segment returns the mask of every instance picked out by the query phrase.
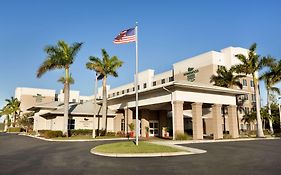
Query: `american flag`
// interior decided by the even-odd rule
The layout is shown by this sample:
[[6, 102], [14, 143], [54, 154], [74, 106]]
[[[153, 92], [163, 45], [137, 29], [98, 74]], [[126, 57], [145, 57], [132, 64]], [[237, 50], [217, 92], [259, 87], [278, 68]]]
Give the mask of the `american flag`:
[[135, 28], [131, 28], [129, 29], [128, 29], [121, 31], [119, 35], [114, 39], [113, 43], [117, 44], [121, 44], [125, 43], [134, 42], [136, 41], [135, 32]]

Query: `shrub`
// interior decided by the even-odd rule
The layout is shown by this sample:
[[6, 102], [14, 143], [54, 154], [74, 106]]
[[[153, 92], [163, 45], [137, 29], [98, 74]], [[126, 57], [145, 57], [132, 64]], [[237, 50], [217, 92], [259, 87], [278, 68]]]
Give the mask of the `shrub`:
[[130, 131], [134, 131], [135, 128], [134, 123], [131, 123], [127, 126], [129, 126]]
[[75, 130], [70, 130], [70, 136], [85, 135], [92, 135], [93, 130], [87, 129], [77, 129]]
[[114, 132], [108, 132], [107, 131], [106, 136], [116, 136], [116, 133]]
[[232, 136], [229, 134], [223, 134], [223, 139], [232, 139]]
[[193, 137], [185, 133], [181, 134], [176, 134], [176, 140], [191, 140], [192, 138]]
[[46, 132], [45, 133], [44, 137], [47, 138], [53, 138], [58, 137], [62, 137], [63, 135], [62, 131], [52, 131], [50, 130]]
[[263, 129], [264, 135], [271, 135], [271, 133], [269, 129], [265, 129], [264, 131]]
[[106, 130], [100, 130], [96, 129], [95, 134], [97, 136], [105, 136], [106, 134]]
[[63, 137], [63, 135], [62, 131], [58, 131], [48, 130], [38, 130], [39, 135], [46, 138], [52, 138], [59, 137]]
[[8, 128], [8, 132], [21, 132], [22, 130], [22, 128], [18, 127], [10, 127], [12, 128]]
[[117, 136], [122, 137], [126, 137], [126, 133], [123, 131], [118, 131], [116, 134]]

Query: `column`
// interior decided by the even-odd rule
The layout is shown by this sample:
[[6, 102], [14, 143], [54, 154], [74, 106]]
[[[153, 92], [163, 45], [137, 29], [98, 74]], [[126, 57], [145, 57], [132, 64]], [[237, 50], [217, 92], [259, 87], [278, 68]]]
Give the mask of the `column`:
[[125, 113], [125, 133], [128, 133], [129, 132], [129, 128], [128, 125], [133, 122], [133, 111], [131, 109], [127, 108], [124, 109]]
[[[150, 111], [146, 109], [142, 110], [141, 111], [140, 115], [141, 113], [140, 119], [141, 117], [141, 135], [142, 137], [146, 137], [147, 132], [146, 127], [150, 128], [149, 127], [149, 119]], [[148, 133], [149, 135], [149, 130]]]
[[212, 119], [213, 117], [212, 121], [213, 135], [214, 139], [221, 139], [223, 138], [222, 121], [221, 109], [222, 105], [220, 104], [215, 104], [213, 105], [212, 106]]
[[229, 129], [229, 133], [232, 137], [233, 138], [238, 138], [239, 136], [238, 128], [237, 117], [237, 109], [236, 105], [230, 105], [226, 108], [228, 109], [228, 113]]
[[194, 140], [198, 140], [203, 139], [203, 129], [202, 112], [202, 103], [192, 103], [192, 124], [193, 134], [193, 138]]
[[121, 121], [123, 117], [123, 114], [121, 113], [117, 113], [114, 119], [114, 131], [116, 132], [121, 131]]
[[184, 128], [183, 113], [183, 103], [185, 102], [181, 101], [175, 101], [173, 102], [174, 106], [174, 119], [175, 125], [174, 123], [175, 134], [183, 134], [184, 132]]

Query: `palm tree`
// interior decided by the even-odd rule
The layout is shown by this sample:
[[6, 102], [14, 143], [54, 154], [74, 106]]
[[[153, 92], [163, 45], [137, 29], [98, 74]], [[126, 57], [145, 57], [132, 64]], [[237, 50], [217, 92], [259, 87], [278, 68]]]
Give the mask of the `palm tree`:
[[258, 71], [261, 70], [264, 66], [268, 66], [273, 61], [272, 59], [263, 57], [264, 58], [260, 58], [260, 56], [256, 54], [256, 43], [254, 43], [249, 49], [248, 55], [246, 56], [242, 54], [239, 54], [235, 55], [241, 62], [242, 63], [235, 66], [235, 71], [238, 73], [242, 73], [246, 75], [251, 75], [254, 83], [254, 91], [256, 100], [257, 122], [257, 137], [264, 137], [264, 134], [262, 129], [262, 125], [260, 113], [260, 97], [259, 90]]
[[219, 66], [219, 67], [216, 72], [218, 74], [216, 75], [212, 75], [210, 79], [210, 83], [214, 83], [215, 86], [225, 87], [230, 88], [234, 88], [235, 85], [241, 89], [242, 89], [242, 84], [240, 82], [240, 78], [242, 78], [246, 76], [244, 75], [235, 75], [234, 68], [235, 67], [231, 67], [229, 70], [224, 66]]
[[[56, 81], [62, 83], [64, 86], [63, 92], [64, 94], [65, 84], [66, 86], [66, 78], [63, 76], [61, 77]], [[68, 78], [68, 81], [67, 81], [69, 84], [70, 85], [74, 84], [75, 82], [75, 80], [73, 78], [71, 72]]]
[[255, 121], [256, 121], [257, 117], [256, 119], [256, 113], [257, 115], [256, 111], [252, 110], [253, 111], [248, 112], [250, 111], [245, 111], [245, 115], [244, 113], [242, 120], [244, 123], [248, 123], [249, 124]]
[[[212, 75], [210, 78], [210, 83], [214, 83], [215, 86], [217, 86], [229, 88], [234, 88], [235, 85], [241, 89], [242, 89], [242, 85], [240, 82], [240, 78], [242, 78], [246, 76], [244, 75], [235, 75], [234, 71], [234, 67], [232, 67], [228, 70], [225, 66], [219, 66], [216, 72], [218, 74], [216, 75]], [[225, 108], [223, 105], [223, 111], [224, 127], [224, 131], [226, 131], [225, 118]], [[239, 126], [239, 121], [238, 123], [238, 128]], [[238, 108], [237, 109], [238, 111]]]
[[106, 85], [107, 77], [110, 75], [116, 77], [118, 77], [117, 69], [122, 66], [123, 62], [120, 60], [119, 60], [117, 56], [110, 57], [104, 48], [103, 50], [102, 48], [102, 59], [92, 56], [89, 57], [89, 62], [86, 63], [86, 68], [92, 70], [93, 70], [99, 74], [98, 79], [99, 80], [103, 79], [102, 83], [103, 91], [102, 111], [102, 116], [101, 127], [106, 130], [107, 120], [106, 122], [107, 110], [107, 92]]
[[4, 112], [5, 110], [6, 114], [12, 114], [13, 120], [13, 127], [15, 127], [16, 123], [17, 117], [21, 111], [20, 110], [20, 103], [21, 103], [17, 98], [11, 97], [11, 99], [5, 99], [5, 100], [7, 103], [5, 107], [4, 108]]
[[6, 116], [5, 121], [4, 119], [5, 126], [4, 131], [7, 131], [11, 123], [9, 122], [11, 122], [10, 119], [11, 110], [7, 107], [7, 105], [3, 107], [0, 111], [0, 117], [5, 116]]
[[[281, 71], [278, 71], [278, 62], [276, 65], [276, 63], [271, 66], [270, 65], [270, 70], [262, 75], [260, 78], [260, 80], [264, 80], [266, 88], [267, 93], [267, 97], [268, 115], [269, 113], [268, 119], [271, 133], [273, 134], [274, 133], [272, 120], [271, 115], [271, 100], [270, 98], [271, 94], [276, 93], [279, 95], [280, 95], [280, 89], [276, 87], [272, 86], [275, 84], [279, 82], [280, 80], [281, 75]], [[281, 61], [279, 61], [279, 64], [281, 64]], [[273, 59], [275, 58], [270, 58]]]
[[70, 66], [74, 61], [74, 60], [82, 46], [83, 43], [78, 43], [76, 42], [69, 46], [66, 42], [65, 42], [61, 40], [57, 42], [57, 45], [53, 46], [46, 46], [44, 50], [47, 54], [47, 57], [37, 71], [37, 77], [39, 78], [45, 73], [52, 70], [57, 69], [64, 69], [65, 71], [64, 84], [64, 125], [63, 132], [67, 137], [68, 135], [68, 127], [69, 99], [69, 87], [70, 81], [69, 83], [70, 77], [69, 72]]

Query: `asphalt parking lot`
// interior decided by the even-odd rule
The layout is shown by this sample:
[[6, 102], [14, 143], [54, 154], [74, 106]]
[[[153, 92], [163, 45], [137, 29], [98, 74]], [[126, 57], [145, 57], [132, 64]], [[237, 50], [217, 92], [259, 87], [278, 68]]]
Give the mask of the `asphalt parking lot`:
[[97, 156], [90, 153], [91, 148], [103, 143], [107, 143], [110, 141], [88, 142], [48, 142], [24, 136], [20, 136], [13, 134], [8, 134], [0, 133], [0, 174], [5, 175], [30, 174], [28, 175], [61, 174], [104, 174], [140, 175], [149, 174], [159, 174], [163, 175], [168, 174], [223, 174], [233, 174], [237, 175], [243, 174], [247, 175], [254, 174], [281, 174], [281, 139], [269, 140], [245, 141], [222, 143], [210, 143], [190, 144], [185, 146], [207, 150], [209, 152], [202, 154], [173, 157], [143, 158], [113, 158]]

